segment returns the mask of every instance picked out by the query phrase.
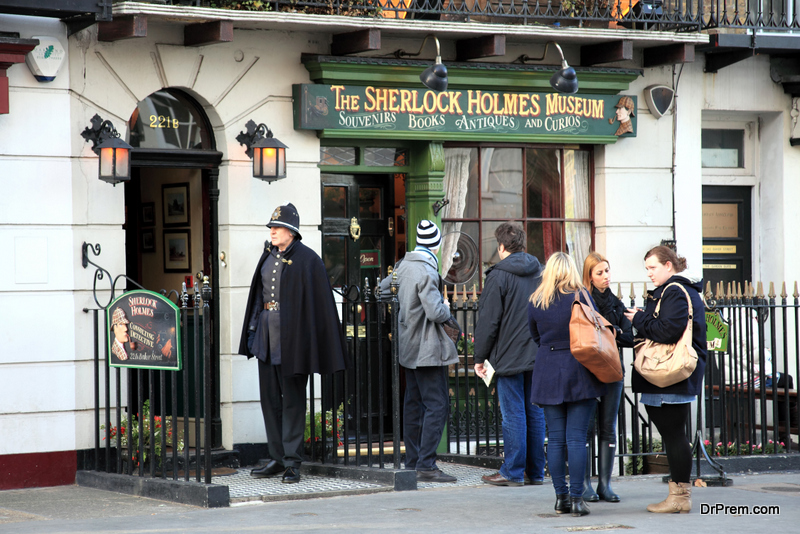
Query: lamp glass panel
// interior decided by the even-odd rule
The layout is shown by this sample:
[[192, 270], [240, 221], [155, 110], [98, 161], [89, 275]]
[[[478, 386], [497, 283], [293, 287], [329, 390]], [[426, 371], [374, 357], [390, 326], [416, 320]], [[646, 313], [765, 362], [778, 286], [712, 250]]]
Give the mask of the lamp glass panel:
[[100, 177], [110, 177], [114, 175], [114, 149], [110, 147], [106, 148], [100, 148]]
[[124, 178], [128, 178], [130, 174], [129, 169], [129, 150], [124, 148], [116, 148], [116, 168], [114, 169], [116, 177]]
[[274, 148], [264, 148], [262, 149], [263, 173], [264, 176], [275, 176], [277, 172], [277, 150]]
[[253, 151], [253, 176], [261, 176], [262, 172], [262, 168], [261, 149], [255, 148]]
[[278, 151], [278, 171], [277, 176], [286, 176], [286, 172], [285, 149], [280, 148]]

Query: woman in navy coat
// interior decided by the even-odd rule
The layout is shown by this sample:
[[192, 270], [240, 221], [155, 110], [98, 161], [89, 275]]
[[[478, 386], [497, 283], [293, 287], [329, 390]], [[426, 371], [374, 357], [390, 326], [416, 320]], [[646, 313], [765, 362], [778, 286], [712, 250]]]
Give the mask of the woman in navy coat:
[[[540, 286], [531, 296], [528, 311], [530, 331], [539, 348], [533, 374], [531, 401], [543, 408], [548, 431], [547, 459], [557, 499], [555, 509], [557, 513], [571, 513], [576, 517], [590, 513], [582, 497], [587, 458], [586, 436], [597, 398], [606, 394], [606, 387], [571, 355], [569, 327], [572, 305], [576, 294], [584, 286], [574, 261], [568, 254], [557, 252], [550, 257], [545, 267]], [[569, 458], [570, 485], [566, 481], [566, 463], [567, 453]], [[597, 308], [589, 296], [590, 305]]]

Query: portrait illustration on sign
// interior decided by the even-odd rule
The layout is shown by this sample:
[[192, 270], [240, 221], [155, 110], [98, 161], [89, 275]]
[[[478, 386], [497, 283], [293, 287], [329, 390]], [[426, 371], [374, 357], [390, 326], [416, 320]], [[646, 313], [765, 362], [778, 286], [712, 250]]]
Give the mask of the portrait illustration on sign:
[[622, 96], [616, 106], [616, 113], [615, 118], [609, 118], [609, 124], [613, 124], [614, 120], [618, 120], [620, 124], [615, 133], [616, 136], [620, 136], [629, 133], [633, 133], [633, 126], [631, 121], [631, 117], [635, 116], [634, 110], [635, 106], [632, 98], [628, 96]]

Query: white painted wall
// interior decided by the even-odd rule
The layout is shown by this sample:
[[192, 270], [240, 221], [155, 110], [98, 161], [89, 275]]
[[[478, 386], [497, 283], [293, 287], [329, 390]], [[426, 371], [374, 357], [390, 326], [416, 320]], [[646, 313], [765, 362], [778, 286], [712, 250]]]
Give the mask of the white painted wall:
[[[219, 233], [227, 264], [220, 272], [221, 385], [223, 445], [266, 440], [259, 404], [256, 361], [236, 355], [249, 282], [268, 233], [264, 225], [275, 207], [290, 201], [298, 207], [305, 244], [320, 252], [319, 141], [315, 133], [292, 129], [291, 84], [309, 82], [300, 60], [301, 53], [327, 53], [327, 41], [314, 34], [273, 31], [237, 31], [233, 43], [184, 49], [181, 26], [152, 23], [145, 39], [98, 44], [94, 26], [67, 39], [65, 27], [56, 21], [0, 15], [0, 31], [18, 31], [23, 38], [41, 34], [58, 36], [67, 50], [67, 62], [55, 82], [39, 84], [22, 64], [9, 68], [11, 113], [0, 117], [0, 248], [11, 252], [11, 259], [0, 264], [0, 454], [81, 449], [93, 446], [91, 317], [80, 310], [95, 307], [92, 297], [94, 270], [80, 268], [82, 242], [101, 244], [102, 254], [95, 260], [114, 274], [124, 273], [124, 190], [97, 180], [97, 158], [80, 134], [95, 113], [112, 120], [124, 138], [128, 120], [137, 102], [163, 87], [182, 88], [202, 103], [212, 124], [218, 150], [224, 152], [220, 173]], [[679, 251], [694, 269], [701, 264], [701, 210], [700, 127], [706, 112], [746, 113], [761, 120], [758, 161], [759, 271], [774, 280], [796, 277], [799, 251], [792, 240], [794, 229], [800, 227], [800, 212], [792, 204], [800, 192], [800, 149], [788, 145], [791, 101], [769, 78], [768, 61], [760, 56], [724, 69], [717, 75], [704, 75], [701, 58], [684, 67], [678, 89], [675, 170], [673, 178], [673, 113], [656, 120], [647, 110], [641, 91], [650, 84], [672, 85], [672, 67], [650, 68], [627, 91], [639, 97], [638, 136], [596, 149], [596, 247], [611, 259], [614, 282], [623, 282], [622, 295], [629, 295], [631, 282], [640, 298], [646, 279], [641, 258], [648, 248], [673, 237], [673, 211]], [[248, 119], [266, 123], [289, 148], [289, 179], [271, 185], [252, 179], [249, 160], [235, 138]]]

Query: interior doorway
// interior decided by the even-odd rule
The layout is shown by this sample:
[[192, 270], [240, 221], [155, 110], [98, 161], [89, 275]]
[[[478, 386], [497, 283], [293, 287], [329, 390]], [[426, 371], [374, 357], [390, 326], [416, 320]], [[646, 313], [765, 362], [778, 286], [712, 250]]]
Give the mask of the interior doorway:
[[[184, 354], [184, 372], [200, 379], [188, 383], [188, 398], [201, 400], [189, 403], [190, 425], [198, 418], [211, 426], [212, 446], [220, 446], [222, 441], [219, 382], [219, 325], [217, 319], [219, 311], [218, 234], [218, 171], [222, 155], [215, 147], [211, 125], [201, 106], [189, 95], [179, 90], [165, 89], [152, 94], [138, 103], [130, 119], [130, 133], [132, 177], [125, 185], [126, 274], [135, 284], [155, 292], [164, 290], [173, 303], [185, 284], [193, 306], [195, 297], [194, 285], [201, 289], [207, 276], [213, 293], [209, 306], [211, 370], [208, 377], [203, 364]], [[158, 375], [138, 370], [129, 370], [129, 405], [137, 406], [142, 399], [150, 399], [154, 413], [159, 410], [163, 395]], [[207, 336], [195, 337], [191, 321], [183, 326], [183, 333], [189, 342], [189, 354], [193, 354], [195, 339], [203, 340]], [[183, 413], [184, 383], [178, 380], [179, 413]], [[211, 413], [206, 413], [204, 390], [211, 391]], [[187, 446], [199, 446], [192, 433], [187, 433]], [[173, 393], [167, 383], [167, 399]], [[197, 315], [199, 310], [190, 310], [190, 315]], [[170, 403], [166, 403], [167, 413], [171, 410]]]

